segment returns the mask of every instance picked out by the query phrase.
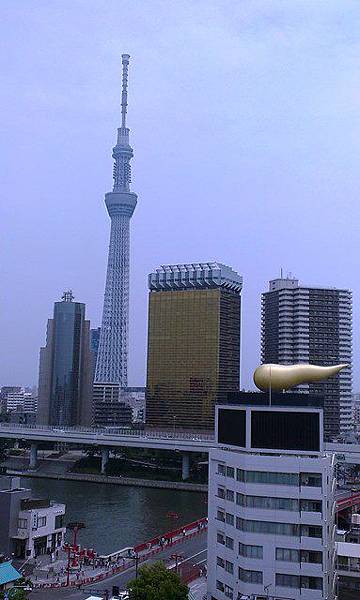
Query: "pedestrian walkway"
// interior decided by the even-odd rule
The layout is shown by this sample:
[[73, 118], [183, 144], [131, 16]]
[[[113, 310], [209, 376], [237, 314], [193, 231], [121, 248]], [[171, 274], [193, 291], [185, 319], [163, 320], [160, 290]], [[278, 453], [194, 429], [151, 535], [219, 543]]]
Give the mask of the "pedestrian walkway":
[[207, 581], [205, 577], [200, 577], [194, 581], [190, 584], [189, 585], [189, 600], [205, 600], [207, 597]]
[[126, 548], [106, 556], [96, 556], [93, 560], [68, 559], [67, 553], [61, 551], [57, 560], [44, 564], [44, 557], [39, 558], [38, 563], [31, 578], [35, 588], [58, 588], [70, 586], [74, 587], [96, 583], [114, 575], [119, 574], [144, 562], [160, 553], [166, 548], [170, 548], [203, 533], [207, 530], [207, 519], [203, 518], [176, 530], [157, 537], [132, 548]]

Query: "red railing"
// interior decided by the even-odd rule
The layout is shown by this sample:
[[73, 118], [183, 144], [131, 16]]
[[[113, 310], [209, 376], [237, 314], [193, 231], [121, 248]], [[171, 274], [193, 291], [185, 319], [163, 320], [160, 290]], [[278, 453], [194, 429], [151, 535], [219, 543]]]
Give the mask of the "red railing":
[[341, 512], [341, 511], [358, 504], [360, 505], [360, 492], [357, 492], [348, 497], [337, 500], [336, 505], [336, 512]]

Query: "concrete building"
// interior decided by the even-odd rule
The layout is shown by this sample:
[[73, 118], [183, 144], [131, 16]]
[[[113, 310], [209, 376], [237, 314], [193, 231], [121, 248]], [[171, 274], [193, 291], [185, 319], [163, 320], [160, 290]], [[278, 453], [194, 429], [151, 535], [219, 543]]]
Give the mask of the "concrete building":
[[214, 429], [214, 409], [216, 402], [226, 399], [227, 392], [239, 389], [240, 365], [240, 330], [242, 277], [229, 267], [217, 262], [163, 265], [149, 275], [149, 300], [146, 417], [147, 426], [160, 428], [183, 429]]
[[360, 393], [356, 393], [352, 395], [352, 411], [353, 421], [355, 428], [358, 432], [360, 428]]
[[251, 394], [251, 403], [244, 392], [238, 405], [219, 405], [216, 410], [216, 436], [218, 447], [209, 451], [208, 596], [209, 600], [281, 600], [331, 600], [335, 598], [334, 483], [334, 458], [323, 451], [323, 417], [321, 408], [302, 405], [301, 394], [283, 394], [282, 405], [269, 406], [266, 394]]
[[146, 398], [146, 387], [128, 387], [126, 388], [122, 388], [120, 394], [121, 400], [126, 404], [130, 406], [132, 410], [132, 418], [133, 422], [138, 423], [145, 423]]
[[55, 551], [62, 546], [66, 529], [63, 520], [65, 512], [65, 505], [51, 502], [47, 500], [31, 499], [31, 490], [21, 487], [19, 477], [0, 477], [0, 552], [6, 556], [14, 555], [15, 558], [30, 558]]
[[85, 319], [85, 304], [73, 301], [73, 296], [71, 291], [63, 293], [62, 302], [55, 302], [53, 319], [48, 320], [46, 346], [40, 350], [39, 382], [38, 415], [38, 423], [63, 426], [90, 425], [91, 421], [91, 397], [92, 375], [89, 333], [90, 329], [90, 322]]
[[26, 392], [24, 388], [20, 388], [20, 390], [15, 392], [11, 392], [7, 393], [5, 401], [6, 405], [6, 412], [24, 411], [25, 412], [36, 412], [37, 408], [37, 396], [34, 396], [32, 392]]
[[326, 438], [330, 439], [352, 429], [352, 292], [344, 289], [301, 286], [296, 278], [282, 278], [269, 281], [269, 291], [262, 294], [262, 336], [261, 357], [262, 363], [275, 363], [284, 364], [307, 363], [322, 365], [331, 365], [339, 363], [350, 363], [348, 367], [335, 376], [325, 381], [299, 386], [299, 390], [313, 394], [318, 394], [324, 397], [324, 421]]
[[129, 404], [123, 401], [121, 395], [122, 390], [118, 384], [106, 384], [94, 383], [93, 388], [93, 425], [101, 427], [115, 427], [130, 426], [132, 422], [132, 410]]
[[7, 398], [9, 394], [15, 394], [20, 393], [23, 388], [20, 386], [2, 386], [0, 392], [0, 413], [5, 413], [7, 409]]
[[111, 221], [111, 228], [102, 322], [95, 374], [95, 383], [116, 383], [123, 387], [127, 386], [128, 334], [129, 308], [129, 268], [130, 246], [130, 221], [137, 203], [137, 195], [130, 191], [131, 175], [130, 161], [134, 152], [129, 144], [129, 130], [126, 126], [128, 74], [129, 55], [123, 53], [122, 58], [123, 72], [121, 109], [122, 107], [122, 121], [121, 126], [118, 130], [117, 143], [113, 150], [114, 165], [113, 172], [114, 183], [112, 192], [106, 193], [105, 202]]

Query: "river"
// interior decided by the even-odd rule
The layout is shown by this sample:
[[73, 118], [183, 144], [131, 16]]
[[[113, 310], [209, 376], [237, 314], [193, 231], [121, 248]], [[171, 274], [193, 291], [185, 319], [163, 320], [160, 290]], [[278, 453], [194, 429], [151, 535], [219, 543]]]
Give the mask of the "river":
[[[83, 547], [93, 548], [101, 554], [108, 554], [124, 547], [136, 545], [161, 533], [181, 526], [207, 514], [206, 494], [185, 491], [122, 486], [109, 484], [105, 485], [76, 481], [22, 478], [22, 486], [31, 489], [34, 497], [46, 498], [66, 504], [66, 522], [80, 521], [85, 523], [85, 528], [80, 533], [79, 541]], [[178, 514], [178, 519], [168, 516], [168, 512]]]

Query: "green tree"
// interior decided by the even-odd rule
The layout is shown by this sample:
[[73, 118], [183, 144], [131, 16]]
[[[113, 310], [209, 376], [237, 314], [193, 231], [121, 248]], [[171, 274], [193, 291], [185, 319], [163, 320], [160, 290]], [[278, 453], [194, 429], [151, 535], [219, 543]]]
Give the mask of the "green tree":
[[129, 595], [131, 600], [188, 600], [188, 587], [182, 583], [179, 576], [172, 571], [167, 570], [162, 562], [157, 562], [149, 566], [140, 567], [138, 578], [131, 581], [128, 584]]

